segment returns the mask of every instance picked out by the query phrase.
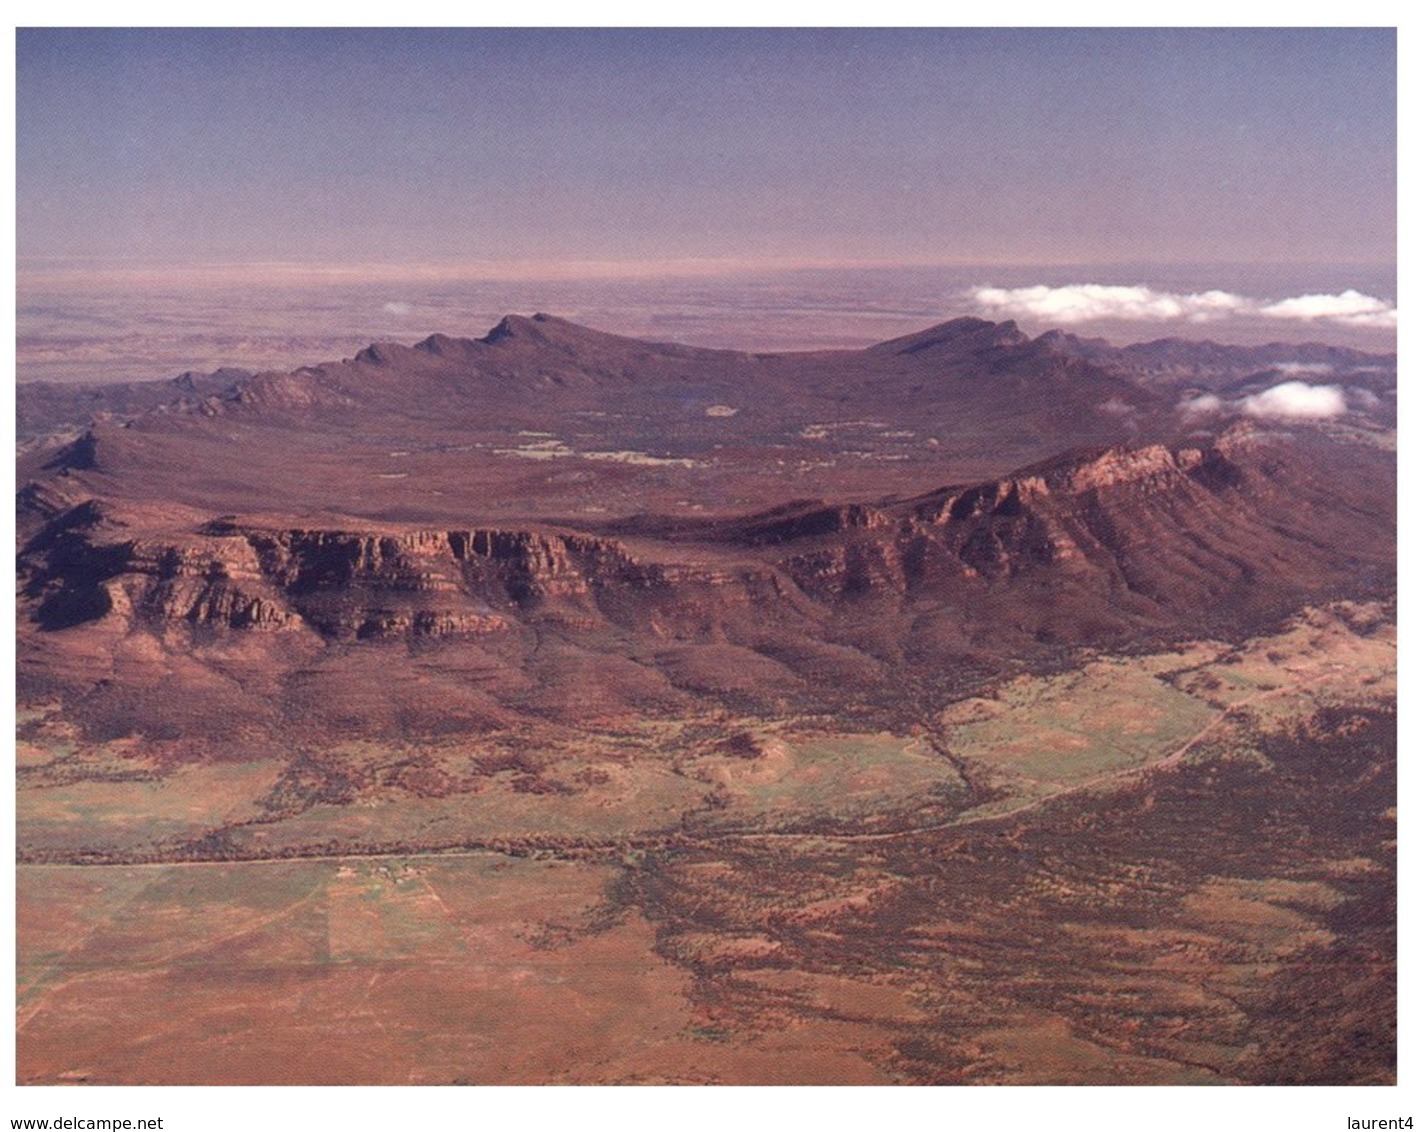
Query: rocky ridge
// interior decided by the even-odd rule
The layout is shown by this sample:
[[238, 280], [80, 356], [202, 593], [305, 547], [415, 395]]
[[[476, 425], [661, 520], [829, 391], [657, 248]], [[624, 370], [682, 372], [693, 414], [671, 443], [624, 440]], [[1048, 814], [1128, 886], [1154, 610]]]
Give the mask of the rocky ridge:
[[[1335, 576], [1319, 547], [1329, 533], [1318, 517], [1340, 511], [1311, 506], [1283, 516], [1262, 508], [1281, 503], [1282, 479], [1304, 501], [1333, 489], [1311, 477], [1308, 462], [1280, 439], [1241, 425], [1208, 444], [1125, 446], [1076, 455], [993, 480], [875, 504], [793, 504], [770, 513], [704, 523], [687, 520], [616, 525], [604, 533], [542, 527], [333, 529], [277, 528], [226, 516], [186, 529], [136, 535], [115, 511], [90, 500], [57, 512], [38, 487], [29, 490], [45, 522], [21, 553], [23, 587], [39, 625], [60, 630], [103, 616], [212, 630], [310, 630], [331, 641], [494, 632], [542, 607], [566, 607], [639, 629], [655, 616], [707, 606], [760, 604], [773, 616], [805, 621], [809, 607], [923, 597], [972, 606], [967, 592], [1037, 578], [1125, 602], [1139, 613], [1184, 615], [1204, 602], [1248, 601], [1250, 587], [1287, 592], [1300, 572]], [[691, 542], [711, 550], [692, 563], [672, 551]]]

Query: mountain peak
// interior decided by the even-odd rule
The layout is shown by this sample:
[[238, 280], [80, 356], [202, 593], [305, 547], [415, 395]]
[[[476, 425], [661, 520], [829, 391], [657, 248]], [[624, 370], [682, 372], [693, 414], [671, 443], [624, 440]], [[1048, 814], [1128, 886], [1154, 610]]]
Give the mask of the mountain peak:
[[965, 356], [986, 350], [1020, 346], [1030, 341], [1012, 320], [999, 323], [971, 316], [965, 316], [941, 323], [924, 330], [876, 344], [869, 349], [879, 352], [907, 355], [929, 352], [933, 356]]
[[501, 319], [480, 341], [492, 345], [505, 340], [521, 338], [529, 334], [531, 326], [534, 320], [528, 316], [509, 314]]
[[562, 318], [541, 312], [537, 312], [529, 316], [508, 313], [480, 342], [490, 345], [505, 341], [548, 341], [552, 336], [567, 337], [571, 336], [584, 337], [596, 335], [604, 336], [599, 332]]

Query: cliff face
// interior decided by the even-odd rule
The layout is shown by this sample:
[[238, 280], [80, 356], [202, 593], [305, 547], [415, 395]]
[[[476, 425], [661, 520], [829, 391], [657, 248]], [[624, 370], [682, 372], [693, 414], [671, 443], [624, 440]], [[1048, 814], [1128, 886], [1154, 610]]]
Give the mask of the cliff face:
[[704, 519], [662, 515], [585, 531], [547, 525], [453, 526], [318, 526], [287, 519], [211, 515], [167, 505], [77, 499], [74, 476], [60, 490], [22, 489], [18, 669], [28, 696], [65, 698], [87, 733], [224, 737], [236, 730], [290, 744], [314, 735], [403, 736], [489, 730], [523, 719], [639, 718], [650, 713], [876, 714], [900, 727], [924, 695], [956, 696], [1025, 665], [1056, 665], [1086, 649], [1112, 649], [1256, 632], [1311, 601], [1388, 595], [1394, 583], [1392, 457], [1372, 449], [1238, 430], [1202, 443], [1095, 449], [982, 482], [945, 487], [914, 498], [850, 503], [798, 502], [753, 515]]
[[1047, 585], [1063, 609], [1080, 600], [1120, 602], [1123, 619], [1149, 612], [1156, 619], [1252, 611], [1259, 615], [1274, 601], [1357, 579], [1389, 584], [1392, 574], [1393, 525], [1385, 478], [1336, 475], [1293, 439], [1240, 427], [1204, 444], [1109, 449], [1037, 465], [1002, 479], [932, 492], [918, 499], [876, 507], [828, 508], [749, 526], [749, 535], [759, 540], [776, 531], [780, 565], [802, 590], [822, 601], [890, 595], [895, 598], [935, 596], [955, 605], [987, 587], [999, 593], [1020, 593], [1025, 602], [1045, 602], [1031, 587]]
[[707, 554], [634, 553], [617, 538], [565, 530], [526, 528], [347, 530], [280, 528], [222, 518], [190, 529], [138, 536], [89, 502], [62, 510], [48, 497], [33, 502], [45, 524], [21, 555], [24, 590], [39, 626], [58, 630], [103, 617], [222, 632], [309, 630], [330, 641], [497, 633], [539, 612], [666, 637], [715, 634], [721, 618], [753, 611], [768, 622], [813, 623], [849, 603], [937, 602], [944, 615], [974, 621], [977, 600], [989, 591], [1043, 604], [1042, 585], [1055, 587], [1052, 601], [1065, 608], [1089, 599], [1125, 624], [1144, 612], [1159, 621], [1219, 608], [1250, 610], [1360, 572], [1389, 574], [1393, 532], [1365, 519], [1388, 512], [1387, 500], [1350, 501], [1350, 483], [1318, 472], [1307, 453], [1247, 430], [1236, 430], [1208, 444], [1107, 449], [1031, 467], [1009, 477], [882, 504], [796, 504], [764, 515], [678, 531], [678, 544], [703, 543]]
[[224, 519], [162, 538], [133, 537], [89, 503], [55, 516], [22, 553], [25, 592], [39, 626], [57, 631], [109, 616], [166, 628], [278, 631], [305, 628], [333, 641], [497, 633], [523, 615], [548, 608], [639, 626], [659, 616], [664, 626], [692, 618], [711, 593], [732, 606], [779, 601], [783, 586], [756, 564], [733, 570], [638, 561], [618, 541], [578, 533], [530, 529], [415, 530], [399, 532], [263, 528]]
[[22, 594], [34, 601], [34, 619], [45, 629], [65, 629], [104, 617], [230, 629], [282, 629], [296, 626], [299, 618], [265, 578], [253, 548], [244, 540], [185, 534], [173, 538], [125, 537], [128, 531], [91, 502], [57, 515], [27, 546], [21, 556]]

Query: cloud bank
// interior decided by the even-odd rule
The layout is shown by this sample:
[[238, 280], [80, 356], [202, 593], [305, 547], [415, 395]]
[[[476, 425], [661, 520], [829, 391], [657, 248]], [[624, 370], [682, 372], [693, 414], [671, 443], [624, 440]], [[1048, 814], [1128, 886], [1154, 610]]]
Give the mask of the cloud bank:
[[1271, 387], [1259, 393], [1244, 398], [1240, 408], [1249, 415], [1262, 418], [1291, 419], [1330, 419], [1346, 412], [1346, 400], [1343, 390], [1337, 386], [1315, 386], [1299, 381], [1289, 381]]
[[999, 316], [1036, 318], [1061, 324], [1116, 320], [1137, 321], [1183, 321], [1201, 323], [1241, 317], [1256, 317], [1393, 330], [1397, 325], [1397, 309], [1386, 301], [1349, 289], [1336, 295], [1310, 294], [1273, 301], [1261, 300], [1218, 289], [1184, 294], [1146, 287], [1086, 283], [1056, 287], [1041, 285], [1016, 288], [974, 287], [966, 295], [983, 313]]
[[1182, 402], [1178, 409], [1189, 419], [1216, 415], [1228, 410], [1235, 410], [1260, 419], [1287, 420], [1322, 420], [1336, 418], [1347, 411], [1347, 395], [1341, 387], [1333, 385], [1313, 385], [1292, 379], [1235, 401], [1227, 401], [1214, 394], [1204, 394]]
[[1323, 321], [1381, 329], [1394, 329], [1397, 325], [1397, 310], [1384, 301], [1353, 290], [1347, 290], [1337, 295], [1311, 294], [1286, 299], [1261, 308], [1260, 313], [1271, 318]]

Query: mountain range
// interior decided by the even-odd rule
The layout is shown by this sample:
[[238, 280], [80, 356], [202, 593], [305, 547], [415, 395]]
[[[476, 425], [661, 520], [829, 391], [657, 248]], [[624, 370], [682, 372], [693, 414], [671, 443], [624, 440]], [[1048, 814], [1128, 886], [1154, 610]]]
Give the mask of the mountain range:
[[[1379, 444], [1382, 415], [1353, 411], [1333, 422], [1183, 417], [1179, 395], [1143, 376], [1144, 364], [1243, 377], [1324, 354], [1167, 343], [1116, 352], [1055, 333], [1031, 341], [1012, 324], [960, 319], [861, 351], [759, 355], [636, 342], [543, 316], [506, 318], [482, 339], [427, 338], [413, 346], [373, 345], [351, 359], [285, 374], [190, 376], [154, 387], [174, 396], [144, 411], [132, 386], [115, 391], [111, 409], [72, 440], [32, 444], [21, 458], [22, 621], [21, 688], [61, 686], [81, 717], [162, 730], [179, 707], [161, 696], [150, 713], [134, 706], [116, 640], [150, 639], [142, 670], [162, 671], [151, 654], [179, 656], [203, 684], [233, 633], [259, 636], [247, 661], [284, 691], [184, 722], [185, 733], [247, 725], [284, 731], [308, 725], [310, 675], [346, 665], [349, 648], [420, 650], [424, 669], [483, 667], [492, 675], [456, 696], [477, 727], [580, 699], [588, 672], [600, 673], [599, 711], [680, 710], [698, 696], [773, 711], [778, 704], [890, 711], [906, 679], [950, 690], [1092, 648], [1259, 627], [1304, 603], [1353, 591], [1377, 597], [1393, 587], [1393, 455]], [[369, 703], [350, 723], [421, 730], [451, 726], [451, 706], [397, 708], [390, 688], [349, 692]], [[1341, 382], [1380, 378], [1390, 359], [1333, 352]]]
[[1323, 347], [1233, 347], [1173, 341], [1125, 347], [968, 318], [858, 350], [757, 354], [634, 341], [541, 315], [507, 317], [485, 336], [387, 344], [287, 373], [222, 372], [113, 387], [21, 387], [17, 514], [17, 1079], [31, 1083], [890, 1083], [1391, 1083], [1395, 1080], [1394, 358]]

